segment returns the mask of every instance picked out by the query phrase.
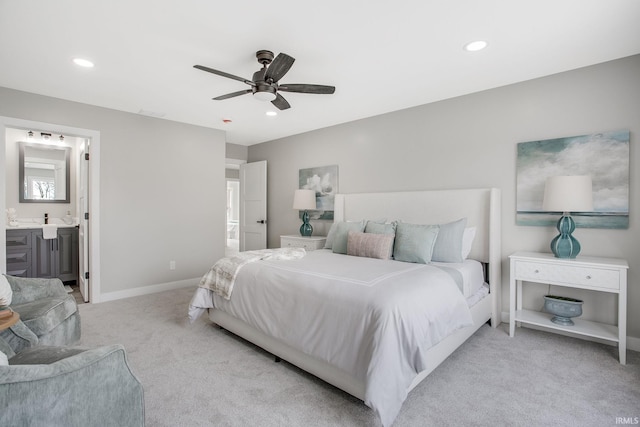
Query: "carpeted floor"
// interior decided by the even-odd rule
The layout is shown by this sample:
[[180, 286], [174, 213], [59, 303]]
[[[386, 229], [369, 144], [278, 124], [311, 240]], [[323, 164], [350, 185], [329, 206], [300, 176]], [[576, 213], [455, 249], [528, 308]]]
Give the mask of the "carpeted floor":
[[[125, 345], [131, 368], [145, 388], [146, 426], [379, 426], [377, 418], [362, 402], [285, 362], [275, 363], [268, 353], [215, 326], [204, 316], [193, 324], [186, 322], [187, 307], [194, 290], [183, 289], [99, 304], [82, 304], [80, 308], [83, 329], [80, 345], [88, 347], [117, 343]], [[484, 326], [412, 392], [406, 400], [394, 426], [613, 426], [640, 416], [640, 353], [628, 351], [626, 366], [619, 365], [615, 347], [524, 328], [518, 329], [514, 338], [509, 338], [506, 324], [496, 329]]]

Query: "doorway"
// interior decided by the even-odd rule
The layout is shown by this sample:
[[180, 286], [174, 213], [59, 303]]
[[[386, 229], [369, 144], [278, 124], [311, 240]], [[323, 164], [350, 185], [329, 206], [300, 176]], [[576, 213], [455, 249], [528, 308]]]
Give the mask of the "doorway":
[[[91, 142], [91, 167], [86, 172], [84, 193], [84, 199], [80, 200], [79, 176], [81, 161], [74, 162], [75, 196], [69, 205], [59, 205], [65, 211], [57, 216], [64, 217], [68, 209], [78, 225], [84, 220], [86, 209], [91, 212], [91, 221], [84, 222], [84, 244], [82, 248], [78, 242], [78, 251], [83, 250], [85, 267], [80, 266], [77, 282], [79, 298], [84, 302], [100, 302], [99, 215], [99, 157], [100, 135], [98, 131], [51, 124], [0, 116], [0, 170], [4, 170], [8, 174], [15, 175], [8, 169], [15, 169], [17, 161], [13, 155], [8, 156], [7, 151], [12, 152], [12, 148], [7, 144], [15, 144], [15, 138], [8, 138], [9, 132], [17, 130], [28, 136], [28, 131], [33, 129], [51, 132], [64, 137], [66, 143], [74, 148], [74, 157]], [[17, 178], [10, 180], [7, 174], [0, 185], [0, 211], [4, 211], [10, 207], [22, 207], [17, 200], [18, 188]], [[0, 271], [7, 272], [6, 257], [6, 234], [7, 222], [3, 221], [2, 233], [0, 233]], [[33, 217], [40, 214], [32, 208], [38, 204], [28, 204], [29, 208], [24, 211], [22, 217]], [[86, 285], [83, 293], [78, 287], [82, 284]], [[47, 207], [47, 211], [56, 208], [54, 204]], [[80, 274], [88, 279], [81, 282]], [[90, 276], [83, 273], [90, 271]], [[85, 208], [80, 207], [84, 204]]]
[[225, 256], [233, 256], [239, 251], [239, 205], [240, 183], [238, 179], [226, 179], [227, 193], [226, 222], [226, 237]]

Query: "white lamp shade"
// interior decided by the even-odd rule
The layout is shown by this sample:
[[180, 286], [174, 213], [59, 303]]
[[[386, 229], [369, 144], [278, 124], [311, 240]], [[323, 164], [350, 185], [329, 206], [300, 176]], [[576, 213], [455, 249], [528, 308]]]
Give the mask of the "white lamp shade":
[[300, 210], [311, 210], [316, 209], [316, 198], [315, 191], [313, 190], [300, 189], [295, 191], [293, 205], [293, 209]]
[[592, 181], [591, 176], [553, 176], [546, 179], [544, 196], [542, 209], [545, 211], [556, 212], [586, 212], [593, 211], [593, 204]]

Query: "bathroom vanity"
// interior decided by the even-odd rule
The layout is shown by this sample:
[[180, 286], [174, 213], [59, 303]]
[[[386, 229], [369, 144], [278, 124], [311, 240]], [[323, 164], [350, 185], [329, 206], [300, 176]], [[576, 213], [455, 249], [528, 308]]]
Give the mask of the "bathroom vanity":
[[63, 281], [78, 280], [79, 265], [78, 260], [78, 226], [65, 226], [57, 228], [57, 239], [44, 239], [42, 228], [7, 228], [6, 233], [6, 257], [7, 275], [26, 277], [58, 278]]

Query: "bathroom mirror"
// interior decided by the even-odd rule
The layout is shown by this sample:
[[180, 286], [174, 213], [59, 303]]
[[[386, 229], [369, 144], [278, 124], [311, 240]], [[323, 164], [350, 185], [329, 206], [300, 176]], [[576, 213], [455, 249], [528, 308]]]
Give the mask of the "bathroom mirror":
[[19, 142], [19, 173], [18, 190], [20, 203], [70, 203], [70, 157], [71, 147], [66, 147], [51, 145]]

